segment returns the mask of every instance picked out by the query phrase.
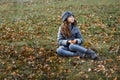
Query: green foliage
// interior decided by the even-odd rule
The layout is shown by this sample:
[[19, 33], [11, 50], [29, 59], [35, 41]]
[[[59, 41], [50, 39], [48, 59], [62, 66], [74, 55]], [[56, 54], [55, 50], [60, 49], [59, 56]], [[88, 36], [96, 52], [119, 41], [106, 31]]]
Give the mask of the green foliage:
[[[6, 2], [1, 0], [0, 7], [0, 63], [0, 79], [11, 80], [15, 79], [22, 80], [22, 79], [29, 80], [48, 80], [48, 79], [52, 80], [56, 79], [57, 80], [98, 80], [119, 80], [120, 68], [119, 66], [120, 62], [120, 36], [119, 38], [120, 32], [120, 4], [119, 0], [103, 0], [99, 1], [95, 0], [92, 1], [90, 0], [45, 0], [47, 1], [41, 0], [34, 0], [33, 2], [29, 2], [20, 3], [15, 0], [9, 1], [7, 0]], [[58, 29], [62, 22], [60, 18], [61, 13], [67, 10], [72, 11], [75, 15], [75, 17], [78, 22], [78, 26], [85, 40], [84, 46], [91, 48], [97, 52], [102, 57], [106, 59], [102, 61], [94, 61], [90, 59], [81, 59], [77, 57], [63, 57], [56, 55], [56, 48], [58, 47], [57, 42], [57, 35]]]

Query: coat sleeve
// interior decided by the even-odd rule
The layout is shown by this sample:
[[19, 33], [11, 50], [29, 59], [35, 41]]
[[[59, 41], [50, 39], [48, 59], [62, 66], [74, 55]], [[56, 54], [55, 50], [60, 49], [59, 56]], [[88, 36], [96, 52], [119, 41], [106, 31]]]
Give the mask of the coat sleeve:
[[67, 39], [65, 38], [61, 32], [61, 26], [58, 31], [58, 33], [57, 40], [59, 45], [62, 46], [67, 46], [68, 44]]
[[83, 38], [79, 29], [77, 28], [76, 38], [77, 42], [77, 44], [83, 44]]

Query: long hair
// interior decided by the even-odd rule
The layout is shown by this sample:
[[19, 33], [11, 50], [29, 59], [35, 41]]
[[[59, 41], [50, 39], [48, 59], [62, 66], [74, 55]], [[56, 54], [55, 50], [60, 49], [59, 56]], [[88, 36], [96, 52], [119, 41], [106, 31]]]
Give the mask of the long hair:
[[[64, 37], [69, 38], [71, 36], [71, 32], [69, 26], [69, 22], [67, 20], [63, 22], [61, 26], [61, 31], [64, 36]], [[77, 25], [77, 21], [75, 19], [74, 22], [73, 21], [72, 25], [75, 26]]]

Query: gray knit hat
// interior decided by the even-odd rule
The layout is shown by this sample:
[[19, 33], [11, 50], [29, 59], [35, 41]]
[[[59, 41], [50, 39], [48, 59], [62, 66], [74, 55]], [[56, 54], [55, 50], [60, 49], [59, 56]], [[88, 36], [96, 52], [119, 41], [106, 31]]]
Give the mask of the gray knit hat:
[[66, 19], [67, 20], [68, 17], [73, 16], [74, 16], [72, 12], [68, 11], [67, 11], [63, 13], [61, 17], [62, 17], [62, 18], [63, 23]]

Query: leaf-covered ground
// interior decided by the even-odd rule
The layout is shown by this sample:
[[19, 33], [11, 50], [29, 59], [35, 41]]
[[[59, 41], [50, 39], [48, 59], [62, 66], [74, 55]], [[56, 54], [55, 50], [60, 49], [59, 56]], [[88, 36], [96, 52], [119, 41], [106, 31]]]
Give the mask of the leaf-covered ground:
[[[24, 3], [20, 2], [16, 2], [11, 0], [11, 2], [7, 1], [6, 2], [1, 0], [0, 7], [0, 79], [3, 80], [120, 80], [120, 0], [103, 0], [99, 1], [95, 0], [92, 1], [88, 0], [46, 0], [47, 1], [41, 0], [35, 0], [31, 1], [27, 0]], [[91, 48], [98, 53], [100, 57], [105, 59], [101, 61], [94, 61], [88, 58], [84, 59], [80, 59], [79, 57], [64, 57], [56, 55], [56, 49], [58, 46], [56, 40], [57, 36], [57, 32], [61, 22], [60, 16], [62, 12], [67, 11], [65, 10], [69, 10], [73, 12], [78, 22], [78, 26], [82, 33], [85, 41], [83, 45], [87, 48]]]

